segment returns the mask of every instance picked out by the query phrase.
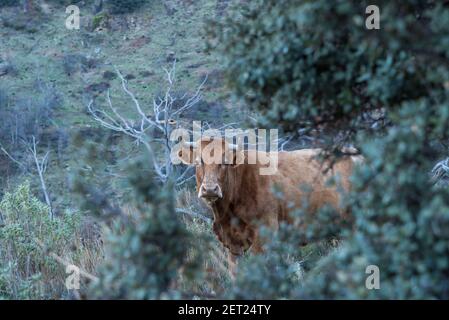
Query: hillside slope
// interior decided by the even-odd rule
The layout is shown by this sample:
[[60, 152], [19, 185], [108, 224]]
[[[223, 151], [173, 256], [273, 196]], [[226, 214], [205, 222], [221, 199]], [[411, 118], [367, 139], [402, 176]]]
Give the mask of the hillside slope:
[[114, 73], [114, 67], [118, 68], [126, 77], [142, 105], [151, 105], [153, 97], [163, 88], [164, 67], [168, 67], [176, 58], [178, 86], [180, 92], [194, 90], [208, 74], [209, 78], [205, 90], [204, 102], [197, 117], [206, 116], [210, 109], [218, 109], [222, 113], [228, 94], [222, 86], [220, 73], [216, 58], [204, 52], [205, 41], [202, 31], [206, 18], [212, 18], [217, 14], [221, 15], [226, 7], [226, 1], [197, 0], [195, 1], [172, 1], [174, 10], [168, 10], [162, 1], [154, 1], [137, 12], [124, 15], [112, 15], [104, 11], [94, 15], [91, 6], [79, 4], [82, 16], [80, 30], [68, 30], [65, 26], [66, 13], [64, 7], [47, 3], [29, 17], [23, 13], [19, 7], [0, 9], [0, 37], [1, 59], [11, 67], [11, 71], [0, 76], [0, 86], [7, 94], [11, 103], [19, 99], [34, 96], [38, 90], [39, 82], [51, 87], [59, 94], [60, 101], [54, 110], [53, 119], [57, 126], [67, 129], [91, 124], [90, 118], [86, 113], [86, 106], [91, 97], [99, 96], [111, 87], [111, 94], [119, 107], [126, 107], [127, 101], [122, 99], [119, 84]]

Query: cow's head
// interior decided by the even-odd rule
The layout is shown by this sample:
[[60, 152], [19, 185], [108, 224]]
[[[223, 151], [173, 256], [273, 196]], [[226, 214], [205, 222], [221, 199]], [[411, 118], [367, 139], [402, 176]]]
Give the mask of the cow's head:
[[210, 204], [224, 197], [225, 188], [228, 182], [228, 178], [230, 171], [236, 168], [241, 163], [243, 163], [244, 156], [242, 151], [238, 149], [236, 145], [227, 143], [223, 138], [209, 138], [205, 137], [194, 143], [188, 144], [184, 144], [178, 152], [178, 156], [184, 164], [196, 166], [196, 176], [198, 197], [204, 199]]

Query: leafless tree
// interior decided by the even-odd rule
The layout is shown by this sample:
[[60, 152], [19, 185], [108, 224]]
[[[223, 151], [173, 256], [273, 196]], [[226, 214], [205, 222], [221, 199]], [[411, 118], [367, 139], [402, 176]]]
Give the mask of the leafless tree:
[[[174, 168], [170, 158], [172, 148], [176, 142], [170, 140], [170, 136], [174, 129], [178, 128], [181, 125], [180, 116], [196, 105], [202, 98], [202, 90], [207, 78], [198, 86], [193, 94], [186, 93], [181, 97], [174, 96], [176, 69], [176, 60], [170, 69], [164, 68], [167, 86], [162, 96], [153, 99], [152, 107], [142, 107], [135, 95], [128, 87], [127, 81], [120, 71], [116, 67], [116, 72], [121, 82], [121, 86], [123, 90], [132, 102], [132, 108], [136, 117], [130, 118], [125, 116], [113, 105], [109, 90], [106, 95], [107, 108], [97, 108], [93, 98], [89, 103], [87, 108], [94, 120], [104, 127], [132, 138], [138, 144], [142, 144], [149, 152], [153, 165], [155, 173], [162, 182], [166, 182], [170, 178], [174, 177]], [[192, 173], [191, 168], [187, 167], [175, 177], [176, 185], [182, 185], [187, 180], [192, 178]], [[157, 157], [155, 152], [157, 146], [162, 149], [163, 156]]]

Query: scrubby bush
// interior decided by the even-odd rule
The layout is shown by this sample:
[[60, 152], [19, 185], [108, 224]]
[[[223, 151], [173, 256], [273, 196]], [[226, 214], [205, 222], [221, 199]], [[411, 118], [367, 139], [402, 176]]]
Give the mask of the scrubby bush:
[[130, 13], [135, 11], [139, 9], [147, 3], [149, 1], [143, 0], [110, 0], [107, 2], [107, 6], [112, 14], [119, 14]]
[[18, 1], [16, 0], [0, 0], [0, 8], [2, 7], [13, 6], [18, 4]]
[[[8, 175], [18, 170], [26, 171], [29, 164], [28, 157], [27, 142], [31, 141], [33, 136], [39, 141], [46, 130], [53, 125], [52, 118], [55, 111], [62, 103], [62, 97], [54, 86], [48, 84], [39, 80], [35, 82], [35, 91], [29, 96], [15, 95], [9, 87], [0, 88], [0, 117], [1, 121], [0, 130], [0, 146], [5, 150], [22, 165], [17, 166], [17, 162], [12, 162], [10, 158], [2, 151], [0, 151], [0, 184], [6, 180]], [[30, 165], [34, 168], [34, 162]]]
[[16, 150], [20, 141], [29, 141], [32, 136], [39, 138], [43, 130], [51, 125], [53, 113], [62, 103], [62, 97], [55, 87], [38, 79], [35, 84], [34, 96], [22, 96], [18, 97], [10, 94], [7, 89], [0, 89], [0, 115], [2, 118], [2, 125], [0, 128], [0, 142], [6, 147], [13, 146]]
[[299, 284], [302, 279], [304, 271], [303, 266], [303, 252], [297, 249], [300, 247], [300, 236], [293, 226], [282, 224], [279, 231], [275, 233], [262, 227], [261, 234], [271, 240], [266, 246], [264, 253], [259, 255], [248, 255], [242, 258], [239, 262], [238, 271], [235, 282], [229, 289], [228, 294], [230, 298], [237, 299], [284, 299], [292, 296], [292, 292]]
[[[91, 297], [106, 299], [150, 299], [173, 298], [187, 298], [193, 296], [189, 282], [198, 278], [201, 267], [199, 256], [202, 250], [192, 250], [196, 240], [188, 230], [175, 210], [174, 191], [171, 184], [161, 185], [152, 174], [152, 167], [147, 158], [136, 160], [128, 169], [127, 185], [128, 195], [123, 200], [121, 207], [117, 207], [105, 197], [101, 190], [93, 189], [92, 185], [88, 185], [82, 179], [74, 181], [73, 187], [75, 191], [82, 195], [84, 209], [101, 219], [113, 218], [111, 230], [105, 244], [105, 258], [104, 263], [100, 268], [99, 282], [92, 287]], [[129, 213], [124, 213], [123, 208], [127, 206]]]
[[31, 191], [30, 184], [26, 182], [18, 187], [14, 192], [6, 193], [0, 204], [0, 211], [2, 219], [0, 227], [0, 298], [15, 299], [53, 299], [60, 298], [68, 293], [64, 286], [66, 275], [66, 266], [62, 265], [52, 257], [49, 253], [55, 254], [67, 261], [91, 272], [92, 266], [86, 263], [87, 259], [95, 255], [98, 248], [83, 246], [80, 242], [80, 226], [81, 218], [79, 214], [71, 213], [65, 213], [52, 220], [48, 217], [49, 208], [35, 197]]

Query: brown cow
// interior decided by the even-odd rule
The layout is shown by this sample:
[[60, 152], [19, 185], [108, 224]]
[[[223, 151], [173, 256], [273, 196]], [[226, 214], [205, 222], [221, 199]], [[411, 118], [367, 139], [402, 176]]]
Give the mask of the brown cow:
[[[231, 261], [235, 261], [236, 256], [240, 256], [250, 248], [253, 253], [261, 252], [263, 243], [258, 234], [260, 223], [276, 230], [282, 220], [290, 223], [289, 212], [294, 208], [300, 207], [307, 201], [306, 215], [313, 215], [320, 208], [327, 204], [337, 209], [343, 217], [345, 212], [340, 205], [341, 196], [339, 190], [336, 186], [331, 187], [326, 183], [329, 178], [338, 174], [340, 186], [347, 192], [350, 187], [349, 177], [352, 172], [355, 162], [359, 161], [362, 157], [348, 156], [336, 162], [330, 171], [324, 172], [326, 166], [321, 163], [317, 157], [320, 153], [321, 149], [305, 149], [288, 152], [264, 153], [256, 150], [238, 151], [231, 155], [233, 159], [227, 159], [229, 164], [209, 164], [204, 162], [204, 157], [216, 156], [212, 150], [220, 150], [223, 154], [219, 155], [221, 160], [229, 156], [228, 150], [235, 147], [228, 144], [223, 138], [203, 138], [193, 145], [183, 145], [177, 154], [182, 162], [189, 165], [196, 165], [196, 177], [198, 197], [204, 199], [212, 209], [214, 217], [213, 230], [222, 244], [229, 249]], [[268, 167], [265, 161], [263, 165], [260, 160], [277, 154], [278, 160], [278, 171], [273, 175], [260, 175], [260, 167]], [[247, 159], [256, 152], [257, 163], [248, 165]], [[282, 197], [277, 196], [272, 192], [274, 187], [282, 192]], [[244, 164], [237, 164], [237, 160], [239, 156], [246, 160]], [[303, 190], [302, 186], [308, 186], [308, 191]]]

